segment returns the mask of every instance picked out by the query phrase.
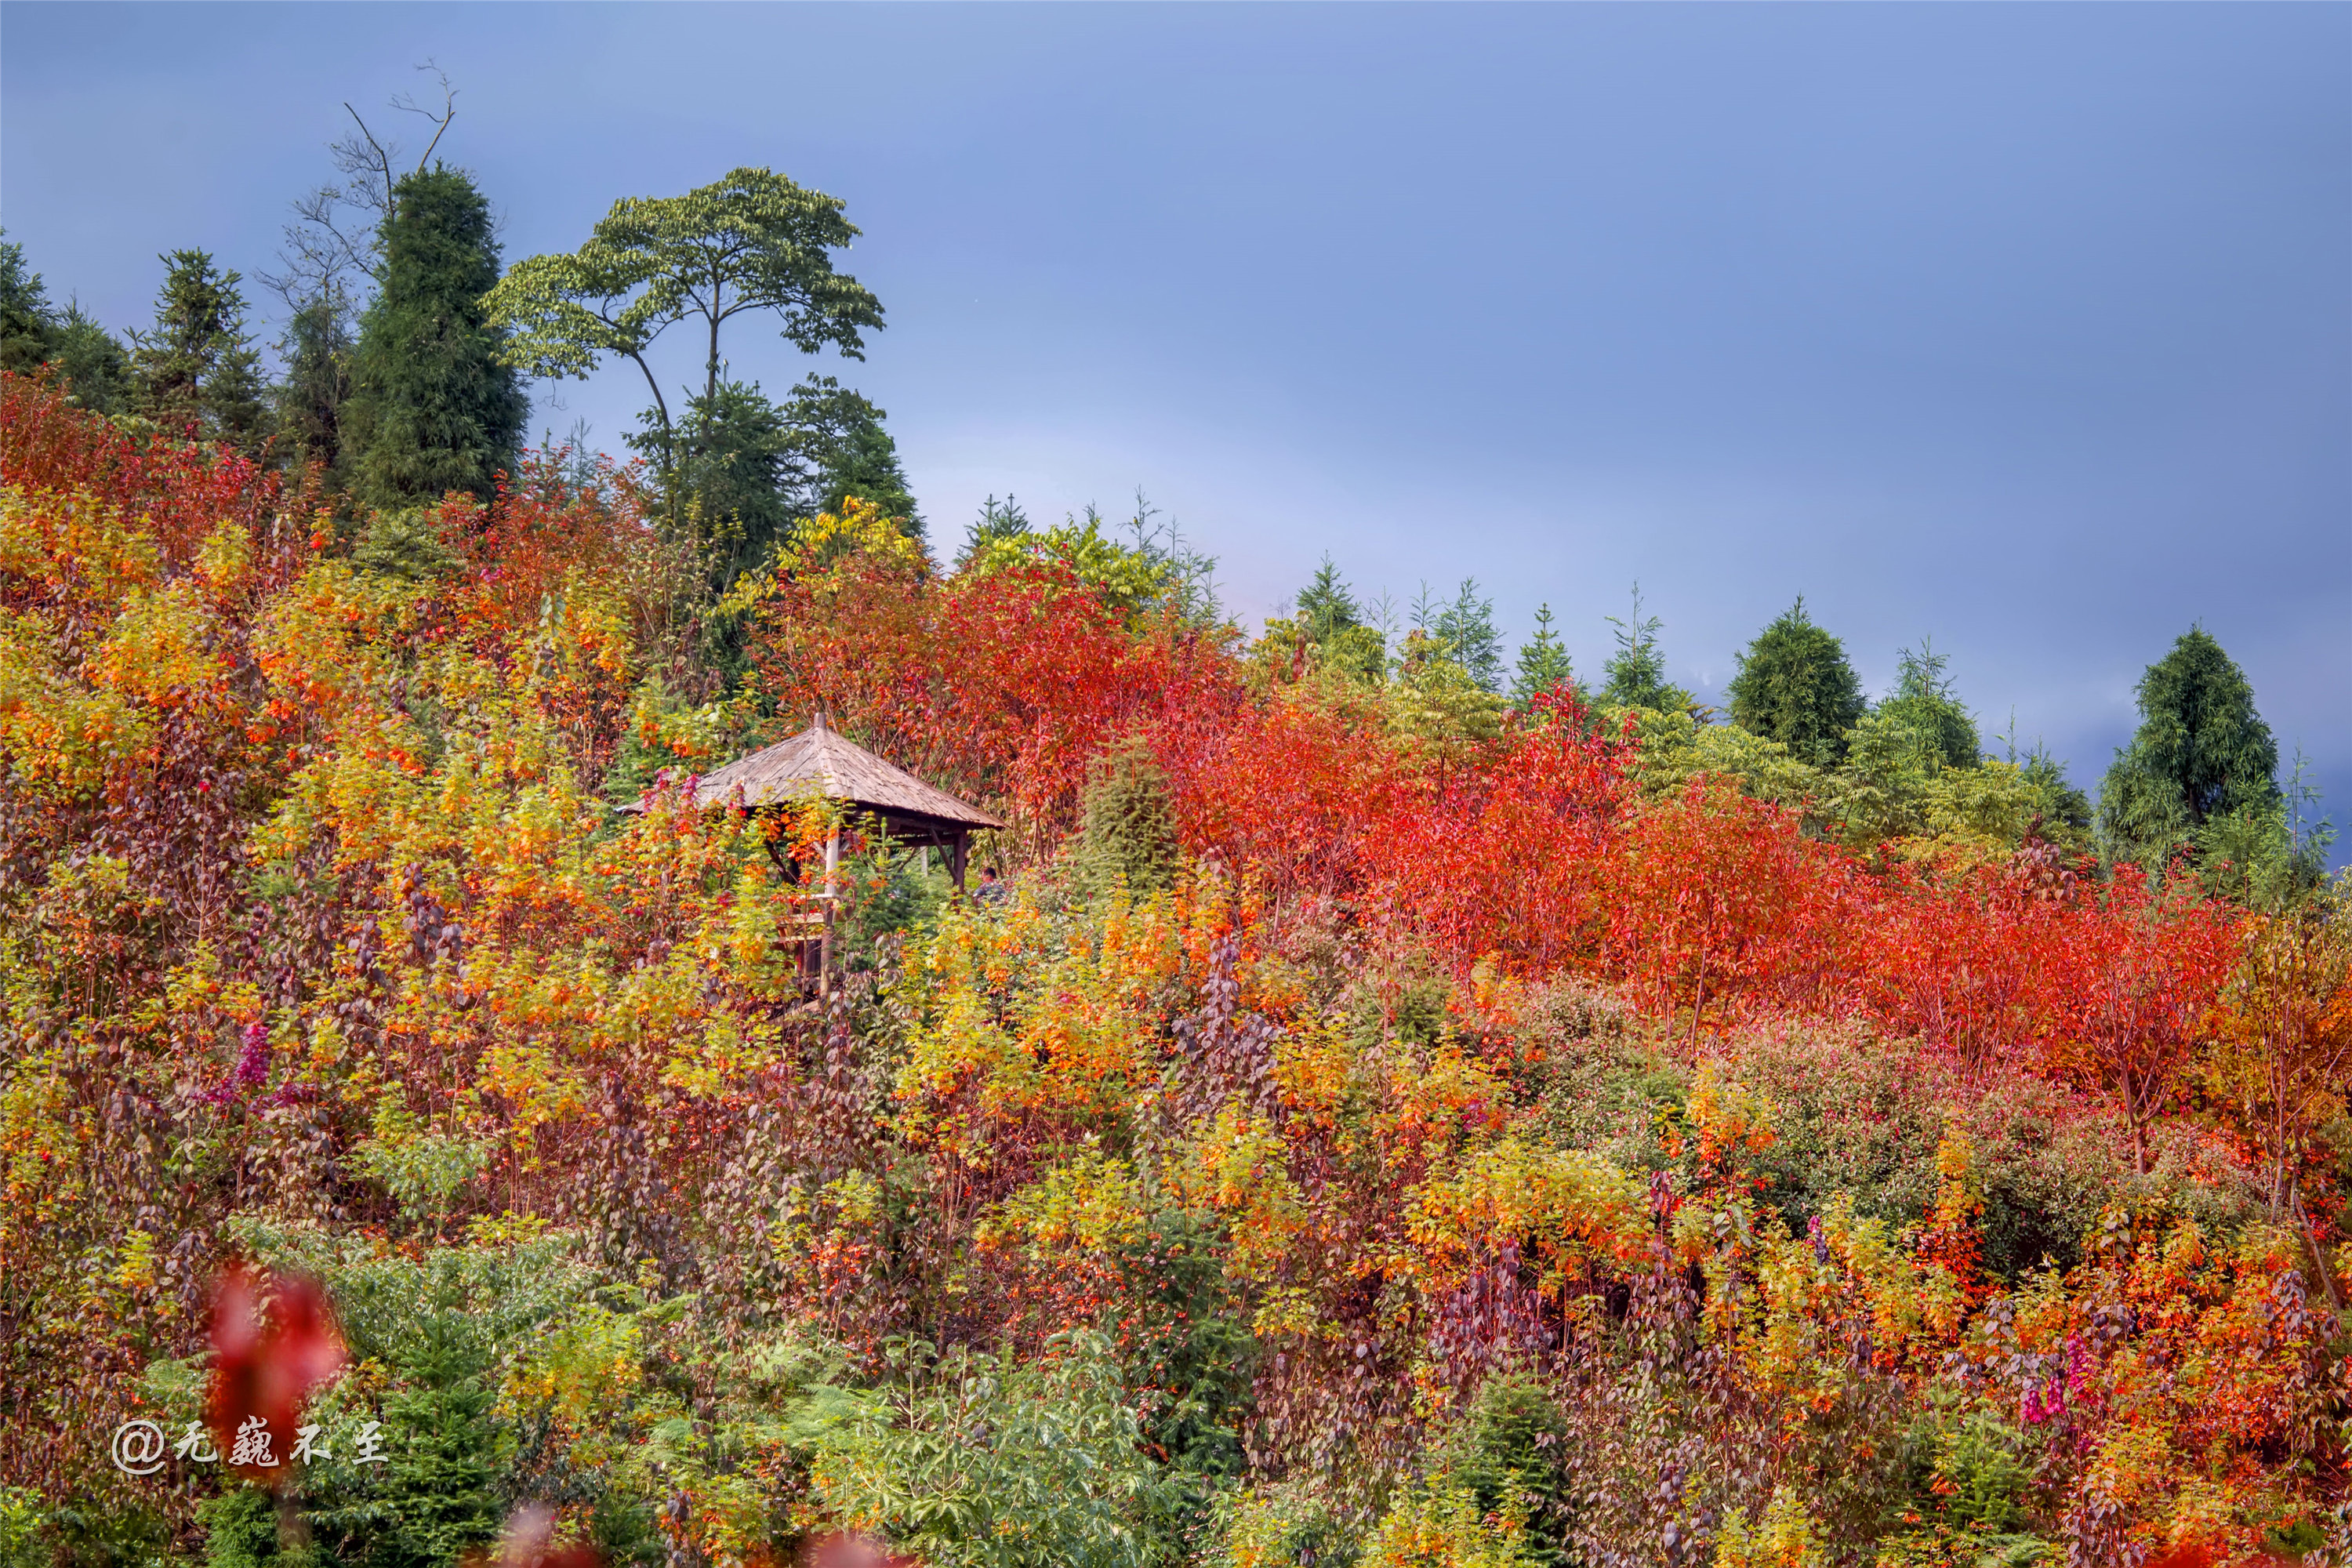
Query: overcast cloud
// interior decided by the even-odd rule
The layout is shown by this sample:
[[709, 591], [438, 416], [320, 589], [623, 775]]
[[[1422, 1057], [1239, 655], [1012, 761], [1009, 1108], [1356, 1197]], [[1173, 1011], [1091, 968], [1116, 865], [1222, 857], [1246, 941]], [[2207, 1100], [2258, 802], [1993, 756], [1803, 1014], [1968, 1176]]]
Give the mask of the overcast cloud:
[[[0, 5], [0, 219], [49, 283], [120, 330], [148, 317], [164, 249], [199, 245], [251, 278], [269, 268], [289, 200], [322, 177], [349, 100], [376, 124], [430, 56], [462, 89], [445, 155], [473, 170], [505, 217], [509, 258], [575, 245], [616, 195], [675, 194], [740, 164], [767, 164], [844, 199], [866, 236], [845, 263], [884, 299], [891, 321], [863, 365], [805, 360], [747, 321], [727, 341], [733, 373], [778, 392], [812, 368], [839, 374], [886, 406], [936, 542], [950, 548], [985, 494], [1015, 491], [1034, 517], [1125, 504], [1138, 484], [1221, 563], [1227, 602], [1253, 626], [1330, 553], [1366, 593], [1478, 578], [1515, 644], [1546, 600], [1590, 675], [1638, 576], [1679, 680], [1718, 692], [1747, 637], [1800, 593], [1880, 691], [1901, 647], [1930, 633], [1988, 729], [2045, 738], [2087, 788], [2130, 731], [2132, 682], [2190, 623], [2202, 620], [2247, 669], [2284, 749], [2304, 748], [2334, 801], [2352, 800], [2352, 7], [2286, 6], [1278, 8]], [[541, 392], [540, 424], [618, 449], [645, 391], [620, 370]], [[683, 340], [667, 362], [673, 383], [694, 374]]]

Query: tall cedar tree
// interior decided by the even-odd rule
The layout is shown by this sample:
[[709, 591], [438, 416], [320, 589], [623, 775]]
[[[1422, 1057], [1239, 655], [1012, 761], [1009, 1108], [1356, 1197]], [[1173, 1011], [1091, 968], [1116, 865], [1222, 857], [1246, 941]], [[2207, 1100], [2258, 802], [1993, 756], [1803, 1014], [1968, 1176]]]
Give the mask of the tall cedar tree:
[[465, 173], [437, 164], [402, 178], [383, 226], [383, 262], [379, 293], [362, 319], [345, 448], [354, 456], [355, 488], [362, 502], [387, 509], [428, 502], [453, 489], [490, 496], [499, 473], [513, 467], [529, 408], [516, 372], [501, 359], [506, 336], [487, 321], [482, 297], [499, 280], [499, 258], [488, 205]]
[[1573, 682], [1572, 663], [1553, 626], [1554, 619], [1547, 603], [1538, 607], [1535, 634], [1518, 651], [1510, 695], [1516, 704], [1525, 709], [1536, 697]]
[[2141, 721], [2129, 747], [2119, 751], [2102, 784], [2099, 822], [2111, 858], [2158, 870], [2175, 848], [2209, 823], [2249, 807], [2272, 808], [2282, 797], [2275, 778], [2279, 760], [2276, 739], [2255, 708], [2252, 685], [2214, 637], [2199, 626], [2180, 636], [2168, 656], [2148, 668], [2136, 689]]
[[265, 429], [264, 385], [257, 355], [245, 331], [240, 274], [218, 269], [208, 252], [184, 248], [161, 257], [167, 268], [151, 331], [132, 334], [131, 367], [135, 411], [175, 437], [221, 442], [249, 454], [259, 447]]
[[1810, 620], [1801, 595], [1791, 608], [1766, 627], [1739, 657], [1739, 670], [1727, 688], [1733, 721], [1752, 733], [1787, 744], [1792, 754], [1813, 765], [1826, 767], [1840, 762], [1847, 746], [1847, 732], [1866, 710], [1861, 686], [1844, 654], [1841, 640]]

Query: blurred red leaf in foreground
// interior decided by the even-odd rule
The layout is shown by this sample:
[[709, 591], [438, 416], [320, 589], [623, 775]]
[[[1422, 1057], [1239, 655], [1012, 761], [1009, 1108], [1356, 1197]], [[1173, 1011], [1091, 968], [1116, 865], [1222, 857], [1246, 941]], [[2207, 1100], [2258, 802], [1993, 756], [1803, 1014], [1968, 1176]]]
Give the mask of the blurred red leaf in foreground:
[[320, 1287], [309, 1279], [256, 1273], [236, 1266], [224, 1275], [214, 1295], [211, 1340], [215, 1358], [207, 1414], [223, 1461], [235, 1472], [267, 1485], [284, 1474], [295, 1442], [300, 1408], [307, 1394], [342, 1365], [345, 1351]]

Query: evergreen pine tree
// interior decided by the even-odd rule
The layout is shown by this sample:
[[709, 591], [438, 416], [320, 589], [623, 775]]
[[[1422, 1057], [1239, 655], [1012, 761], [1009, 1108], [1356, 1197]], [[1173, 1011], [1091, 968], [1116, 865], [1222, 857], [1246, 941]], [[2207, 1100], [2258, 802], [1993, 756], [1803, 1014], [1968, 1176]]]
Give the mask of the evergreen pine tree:
[[[760, 566], [788, 539], [795, 517], [803, 514], [793, 484], [793, 431], [784, 414], [754, 384], [722, 380], [714, 394], [692, 397], [669, 441], [675, 454], [669, 478], [681, 492], [680, 515], [696, 519], [698, 549], [714, 591], [722, 592], [746, 572]], [[660, 435], [655, 433], [629, 437], [642, 450]]]
[[650, 410], [628, 444], [649, 458], [675, 490], [673, 517], [695, 520], [696, 542], [715, 588], [723, 589], [788, 541], [794, 522], [824, 511], [838, 515], [850, 496], [877, 507], [919, 539], [923, 530], [881, 409], [832, 378], [810, 375], [781, 406], [766, 397], [758, 384], [722, 380], [708, 394], [693, 396], [673, 426]]
[[20, 245], [0, 239], [0, 369], [26, 374], [46, 366], [58, 376], [79, 405], [107, 416], [124, 410], [128, 359], [122, 345], [72, 301], [60, 310], [50, 302], [41, 276], [31, 271]]
[[1337, 634], [1362, 626], [1361, 610], [1348, 584], [1342, 579], [1331, 556], [1327, 552], [1309, 584], [1298, 591], [1295, 600], [1298, 626], [1310, 641], [1328, 644]]
[[54, 319], [41, 278], [30, 269], [20, 244], [0, 240], [0, 370], [26, 374], [48, 361]]
[[1784, 743], [1800, 759], [1820, 768], [1834, 765], [1845, 754], [1847, 732], [1866, 709], [1861, 688], [1839, 639], [1809, 619], [1801, 595], [1792, 608], [1769, 625], [1739, 657], [1739, 670], [1728, 687], [1733, 721], [1752, 733]]
[[2255, 708], [2251, 684], [2216, 640], [2200, 627], [2191, 627], [2164, 658], [2147, 668], [2136, 689], [2141, 722], [2128, 748], [2119, 751], [2103, 783], [2099, 805], [2100, 826], [2110, 858], [2158, 870], [2178, 846], [2189, 842], [2216, 820], [2241, 812], [2273, 813], [2280, 801], [2277, 742]]
[[331, 282], [292, 314], [279, 346], [288, 366], [285, 381], [275, 390], [281, 457], [298, 468], [314, 462], [323, 466], [330, 489], [342, 489], [349, 484], [343, 461], [346, 407], [352, 391], [354, 342], [352, 309], [341, 287]]
[[435, 501], [452, 489], [489, 497], [499, 472], [513, 467], [529, 407], [515, 371], [500, 360], [505, 335], [487, 322], [481, 297], [499, 281], [498, 252], [488, 204], [465, 173], [437, 164], [401, 178], [383, 226], [383, 261], [379, 293], [362, 319], [345, 447], [352, 456], [356, 489], [363, 501], [383, 509]]
[[1923, 751], [1943, 766], [1973, 768], [1981, 761], [1981, 744], [1975, 721], [1955, 697], [1950, 682], [1944, 673], [1949, 659], [1933, 651], [1930, 639], [1923, 639], [1919, 651], [1905, 649], [1898, 655], [1899, 675], [1896, 692], [1879, 705], [1878, 712], [1917, 736]]
[[959, 557], [960, 564], [992, 542], [1002, 540], [1016, 539], [1033, 532], [1033, 522], [1011, 493], [1000, 502], [992, 493], [987, 497], [978, 516], [967, 531], [966, 543]]
[[1453, 600], [1440, 608], [1429, 624], [1428, 630], [1448, 658], [1464, 668], [1481, 690], [1492, 694], [1500, 692], [1503, 664], [1499, 635], [1494, 624], [1492, 601], [1479, 596], [1475, 579], [1465, 578]]
[[2018, 764], [2024, 780], [2034, 789], [2040, 836], [2071, 853], [2085, 853], [2092, 847], [2093, 807], [2086, 794], [2068, 781], [2063, 765], [2038, 742]]
[[135, 411], [176, 438], [218, 441], [249, 452], [257, 449], [265, 429], [266, 413], [258, 356], [246, 335], [239, 273], [216, 269], [213, 257], [200, 249], [184, 249], [163, 256], [168, 273], [158, 295], [154, 325], [148, 332], [132, 334], [131, 369]]
[[1370, 684], [1381, 682], [1387, 673], [1387, 638], [1381, 628], [1366, 623], [1363, 608], [1327, 552], [1311, 582], [1295, 595], [1295, 631], [1313, 650], [1318, 666]]
[[1643, 708], [1669, 712], [1688, 710], [1696, 704], [1692, 693], [1665, 680], [1665, 662], [1655, 636], [1663, 625], [1658, 617], [1642, 616], [1642, 597], [1637, 581], [1633, 587], [1633, 611], [1629, 620], [1606, 617], [1615, 629], [1616, 652], [1602, 667], [1606, 681], [1601, 696], [1608, 704], [1622, 708]]
[[1532, 638], [1519, 648], [1510, 698], [1523, 709], [1536, 697], [1565, 684], [1573, 687], [1572, 663], [1553, 626], [1553, 617], [1547, 603], [1539, 606], [1536, 616], [1536, 631]]
[[402, 1346], [410, 1384], [384, 1397], [382, 1423], [388, 1464], [362, 1489], [345, 1490], [307, 1511], [305, 1521], [325, 1561], [368, 1568], [414, 1568], [460, 1563], [495, 1542], [503, 1513], [495, 1487], [504, 1445], [492, 1415], [497, 1401], [494, 1369], [486, 1364], [483, 1347], [444, 1315], [425, 1319], [416, 1342]]
[[1130, 738], [1115, 745], [1092, 764], [1083, 798], [1084, 825], [1076, 854], [1077, 882], [1087, 891], [1101, 894], [1122, 883], [1139, 898], [1167, 886], [1179, 861], [1176, 832], [1166, 777], [1141, 739]]
[[75, 302], [69, 301], [64, 312], [55, 319], [49, 361], [77, 405], [106, 416], [129, 411], [131, 400], [130, 357], [122, 343]]

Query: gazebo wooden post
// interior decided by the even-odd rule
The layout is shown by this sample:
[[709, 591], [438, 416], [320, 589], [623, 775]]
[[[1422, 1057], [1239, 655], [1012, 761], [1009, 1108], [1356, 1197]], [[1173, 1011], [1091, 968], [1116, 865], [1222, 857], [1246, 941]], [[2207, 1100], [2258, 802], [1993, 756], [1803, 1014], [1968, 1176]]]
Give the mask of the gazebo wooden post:
[[959, 892], [964, 890], [968, 858], [969, 833], [959, 829], [954, 835], [949, 853], [950, 870], [953, 883]]
[[840, 847], [840, 829], [837, 822], [830, 832], [825, 848], [823, 922], [819, 958], [819, 998], [828, 998], [830, 994], [830, 968], [832, 940], [837, 896], [837, 874]]

